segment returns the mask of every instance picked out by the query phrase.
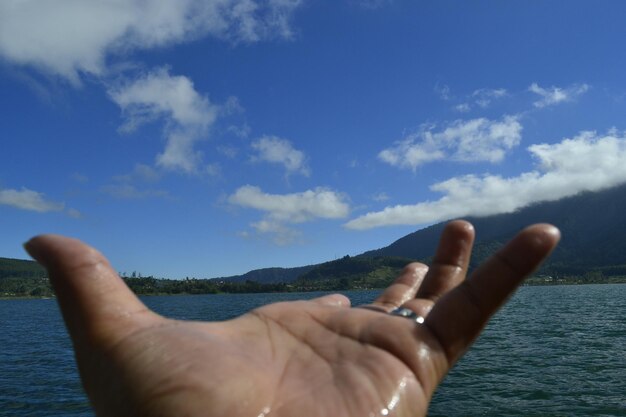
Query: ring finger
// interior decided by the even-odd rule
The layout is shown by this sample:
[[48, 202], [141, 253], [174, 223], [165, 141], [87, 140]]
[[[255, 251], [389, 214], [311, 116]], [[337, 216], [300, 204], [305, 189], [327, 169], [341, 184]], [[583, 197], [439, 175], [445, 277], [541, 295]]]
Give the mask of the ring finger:
[[428, 269], [426, 265], [415, 262], [407, 265], [395, 281], [388, 287], [382, 293], [373, 303], [359, 307], [370, 309], [387, 313], [397, 308], [409, 300], [414, 298], [418, 289], [427, 273]]

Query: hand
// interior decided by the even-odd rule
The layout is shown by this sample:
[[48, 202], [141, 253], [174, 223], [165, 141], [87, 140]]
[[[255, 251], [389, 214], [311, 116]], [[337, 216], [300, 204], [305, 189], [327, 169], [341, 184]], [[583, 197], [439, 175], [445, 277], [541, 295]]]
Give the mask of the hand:
[[[555, 246], [559, 238], [559, 231], [551, 225], [535, 225], [524, 230], [465, 280], [474, 236], [473, 227], [467, 222], [455, 221], [448, 224], [443, 232], [432, 266], [414, 263], [406, 267], [398, 279], [367, 308], [350, 308], [349, 299], [337, 294], [308, 301], [285, 302], [264, 306], [233, 320], [222, 322], [192, 322], [167, 319], [147, 309], [127, 287], [101, 254], [77, 240], [50, 235], [36, 237], [26, 244], [27, 251], [48, 269], [72, 341], [85, 390], [99, 416], [262, 416], [418, 416], [426, 414], [429, 401], [436, 387], [458, 358], [464, 353], [492, 315], [527, 275], [537, 267]], [[423, 324], [386, 313], [401, 305], [426, 318]]]

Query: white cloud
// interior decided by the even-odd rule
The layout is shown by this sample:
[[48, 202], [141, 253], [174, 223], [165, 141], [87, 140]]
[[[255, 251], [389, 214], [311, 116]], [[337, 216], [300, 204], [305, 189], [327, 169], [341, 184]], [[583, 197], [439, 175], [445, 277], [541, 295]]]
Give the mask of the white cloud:
[[225, 145], [221, 145], [216, 148], [217, 151], [221, 154], [230, 159], [234, 159], [237, 155], [239, 153], [239, 149], [233, 146]]
[[[166, 190], [151, 188], [146, 188], [147, 184], [153, 184], [158, 182], [163, 174], [154, 168], [147, 165], [138, 163], [129, 174], [114, 176], [112, 179], [115, 183], [102, 186], [99, 191], [117, 199], [128, 200], [134, 200], [150, 198], [170, 198], [170, 194]], [[141, 184], [139, 187], [135, 184]]]
[[397, 167], [415, 170], [420, 165], [434, 161], [448, 158], [455, 161], [468, 162], [485, 161], [495, 163], [503, 160], [507, 151], [518, 145], [521, 139], [522, 127], [517, 118], [513, 116], [505, 116], [501, 121], [494, 121], [483, 118], [474, 119], [466, 121], [458, 120], [451, 123], [443, 130], [439, 132], [434, 132], [432, 127], [424, 128], [419, 132], [410, 136], [391, 147], [380, 152], [378, 156], [382, 161]]
[[434, 88], [435, 93], [439, 96], [440, 99], [444, 101], [448, 101], [452, 99], [451, 91], [449, 86], [444, 84], [445, 85], [442, 85], [436, 84]]
[[457, 111], [463, 113], [469, 112], [471, 109], [471, 105], [468, 103], [462, 103], [457, 105], [453, 108]]
[[241, 187], [227, 199], [232, 204], [264, 211], [271, 220], [290, 223], [298, 223], [310, 221], [316, 218], [336, 219], [346, 217], [349, 212], [349, 206], [341, 194], [325, 188], [320, 187], [299, 193], [283, 194], [266, 194], [258, 187], [247, 185]]
[[75, 83], [80, 83], [80, 73], [100, 75], [106, 72], [106, 62], [111, 55], [125, 53], [130, 50], [145, 49], [185, 42], [210, 35], [236, 42], [252, 42], [267, 38], [278, 37], [289, 38], [293, 35], [288, 23], [294, 11], [303, 0], [183, 0], [173, 1], [151, 0], [57, 0], [53, 1], [21, 0], [0, 2], [0, 57], [17, 64], [30, 65], [65, 78]]
[[350, 208], [343, 195], [328, 189], [320, 187], [303, 192], [280, 195], [264, 193], [260, 188], [249, 185], [238, 188], [235, 193], [228, 197], [228, 203], [235, 205], [258, 210], [265, 213], [264, 217], [259, 221], [249, 224], [259, 234], [270, 234], [274, 243], [281, 245], [292, 243], [299, 238], [300, 232], [285, 225], [307, 222], [317, 219], [336, 219], [348, 217]]
[[[466, 113], [470, 111], [475, 107], [478, 107], [484, 109], [490, 106], [493, 101], [507, 96], [508, 94], [507, 90], [503, 88], [483, 88], [472, 91], [472, 93], [463, 97], [461, 102], [453, 107], [454, 110], [462, 113]], [[442, 100], [451, 100], [455, 98], [449, 94], [449, 88], [446, 87], [445, 94], [441, 93]]]
[[24, 188], [20, 190], [10, 189], [0, 189], [0, 205], [6, 205], [20, 209], [31, 211], [39, 212], [62, 211], [64, 208], [64, 204], [46, 200], [43, 193], [38, 192]]
[[301, 239], [302, 234], [298, 230], [288, 227], [281, 223], [269, 220], [261, 220], [261, 221], [253, 223], [251, 225], [258, 235], [270, 235], [273, 243], [280, 246], [283, 246], [295, 243]]
[[229, 96], [222, 107], [222, 112], [226, 115], [244, 113], [245, 111], [238, 98], [234, 96]]
[[486, 175], [482, 176], [470, 175], [452, 178], [446, 181], [434, 184], [430, 189], [444, 194], [439, 200], [422, 202], [412, 205], [400, 205], [388, 207], [381, 211], [368, 213], [348, 222], [345, 226], [351, 229], [368, 229], [376, 227], [394, 225], [417, 225], [431, 223], [469, 215], [480, 216], [511, 212], [536, 202], [555, 200], [585, 191], [596, 191], [614, 186], [626, 182], [626, 134], [611, 131], [602, 137], [593, 132], [583, 132], [571, 139], [565, 139], [559, 143], [531, 145], [528, 150], [537, 161], [537, 169], [522, 174], [516, 177], [504, 178], [497, 175]]
[[166, 68], [160, 68], [128, 84], [112, 88], [108, 91], [111, 99], [120, 106], [126, 118], [125, 122], [121, 129], [125, 131], [132, 131], [142, 124], [160, 118], [165, 119], [166, 123], [165, 133], [167, 140], [165, 151], [157, 156], [157, 165], [167, 169], [180, 170], [189, 173], [195, 172], [201, 159], [201, 154], [194, 149], [194, 143], [205, 137], [208, 129], [214, 122], [219, 112], [219, 106], [212, 104], [207, 97], [200, 94], [196, 91], [191, 80], [185, 76], [171, 76]]
[[205, 171], [208, 176], [215, 178], [220, 177], [222, 174], [222, 169], [220, 164], [216, 162], [215, 163], [207, 164], [205, 167]]
[[536, 107], [541, 108], [565, 102], [569, 102], [574, 100], [579, 96], [588, 91], [589, 87], [586, 83], [581, 85], [576, 84], [564, 89], [558, 87], [542, 88], [537, 83], [533, 83], [527, 90], [538, 95], [542, 98], [532, 104]]
[[259, 160], [271, 163], [279, 164], [284, 166], [288, 174], [299, 173], [305, 176], [309, 175], [310, 171], [307, 165], [305, 154], [301, 151], [295, 149], [289, 141], [275, 136], [264, 136], [252, 144], [252, 148], [259, 153], [253, 157], [253, 160]]
[[227, 131], [235, 136], [239, 138], [244, 138], [242, 139], [248, 138], [251, 132], [251, 128], [246, 124], [241, 125], [232, 125], [227, 128]]
[[394, 147], [386, 149], [380, 152], [378, 156], [380, 160], [394, 166], [402, 168], [410, 168], [414, 170], [420, 165], [437, 160], [445, 159], [446, 155], [439, 147], [439, 145], [435, 143], [428, 137], [424, 137], [421, 142], [417, 143], [416, 142], [422, 134], [416, 134], [396, 143]]
[[206, 127], [212, 123], [216, 117], [217, 108], [211, 104], [207, 98], [200, 95], [195, 89], [191, 80], [184, 76], [171, 76], [167, 68], [159, 68], [132, 82], [109, 90], [109, 94], [113, 101], [123, 109], [128, 119], [122, 129], [132, 131], [140, 125], [157, 117], [164, 116], [181, 125], [186, 125], [202, 127]]
[[504, 97], [508, 94], [506, 89], [501, 88], [497, 89], [491, 89], [485, 88], [476, 90], [472, 93], [472, 97], [474, 100], [475, 104], [482, 108], [486, 108], [491, 104], [492, 100], [497, 99]]

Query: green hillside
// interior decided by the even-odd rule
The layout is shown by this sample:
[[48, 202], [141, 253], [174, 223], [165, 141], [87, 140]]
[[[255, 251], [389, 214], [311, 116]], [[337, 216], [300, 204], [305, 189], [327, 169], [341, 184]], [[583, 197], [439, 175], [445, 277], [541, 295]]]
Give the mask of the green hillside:
[[51, 296], [53, 293], [44, 268], [34, 261], [21, 260], [8, 258], [0, 258], [0, 297], [23, 296]]
[[[543, 222], [554, 224], [561, 230], [562, 239], [558, 247], [545, 265], [541, 269], [540, 274], [595, 279], [601, 275], [607, 277], [626, 276], [626, 186], [621, 186], [598, 192], [590, 192], [552, 202], [537, 204], [512, 213], [478, 218], [467, 218], [476, 228], [476, 243], [471, 265], [475, 267], [528, 224]], [[405, 236], [386, 247], [364, 253], [362, 257], [391, 256], [399, 256], [423, 260], [432, 256], [445, 223], [440, 223]]]
[[0, 279], [11, 278], [40, 278], [46, 275], [45, 269], [36, 262], [32, 261], [7, 258], [0, 257]]
[[315, 265], [287, 268], [276, 267], [259, 269], [250, 271], [242, 275], [228, 277], [214, 278], [217, 280], [223, 280], [231, 282], [243, 282], [250, 281], [266, 283], [272, 283], [291, 282], [316, 267]]
[[411, 259], [395, 257], [376, 257], [370, 258], [346, 256], [340, 259], [324, 263], [316, 266], [293, 282], [294, 286], [307, 290], [332, 290], [355, 289], [383, 288], [390, 284], [406, 264], [412, 261]]

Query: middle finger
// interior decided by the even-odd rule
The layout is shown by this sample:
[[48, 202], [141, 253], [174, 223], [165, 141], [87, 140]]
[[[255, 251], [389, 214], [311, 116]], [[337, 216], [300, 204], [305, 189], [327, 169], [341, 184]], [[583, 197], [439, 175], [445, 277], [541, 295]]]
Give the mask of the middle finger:
[[460, 284], [465, 279], [469, 265], [470, 257], [475, 235], [474, 228], [468, 221], [456, 220], [447, 224], [442, 233], [433, 261], [416, 294], [415, 298], [404, 303], [403, 307], [411, 309], [422, 317], [426, 317], [435, 302], [446, 293]]

